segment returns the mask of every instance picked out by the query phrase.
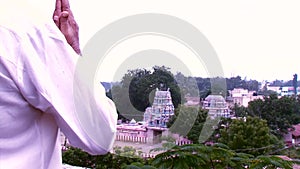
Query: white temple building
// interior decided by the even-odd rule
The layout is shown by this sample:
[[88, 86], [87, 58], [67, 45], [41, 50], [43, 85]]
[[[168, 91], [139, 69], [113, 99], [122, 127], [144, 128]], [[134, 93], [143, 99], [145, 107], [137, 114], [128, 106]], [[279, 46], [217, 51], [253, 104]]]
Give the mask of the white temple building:
[[222, 95], [210, 95], [206, 97], [202, 104], [203, 108], [209, 110], [208, 115], [209, 113], [210, 117], [226, 117], [226, 118], [230, 117], [229, 109], [225, 100]]

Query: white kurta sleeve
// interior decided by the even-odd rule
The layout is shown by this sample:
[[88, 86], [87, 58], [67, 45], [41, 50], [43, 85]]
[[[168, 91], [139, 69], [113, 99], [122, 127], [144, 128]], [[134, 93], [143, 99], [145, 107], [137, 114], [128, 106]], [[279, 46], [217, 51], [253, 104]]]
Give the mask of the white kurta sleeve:
[[49, 25], [43, 25], [36, 27], [29, 26], [26, 31], [26, 35], [22, 36], [20, 44], [20, 58], [19, 63], [22, 69], [18, 69], [18, 75], [17, 84], [24, 98], [34, 107], [42, 111], [53, 115], [59, 127], [69, 140], [71, 144], [84, 150], [92, 154], [103, 154], [110, 150], [114, 141], [116, 131], [117, 115], [115, 105], [110, 99], [106, 97], [104, 88], [99, 82], [95, 84], [95, 89], [90, 85], [86, 85], [93, 82], [82, 81], [85, 80], [75, 73], [77, 61], [79, 57], [67, 43], [63, 36], [53, 23]]

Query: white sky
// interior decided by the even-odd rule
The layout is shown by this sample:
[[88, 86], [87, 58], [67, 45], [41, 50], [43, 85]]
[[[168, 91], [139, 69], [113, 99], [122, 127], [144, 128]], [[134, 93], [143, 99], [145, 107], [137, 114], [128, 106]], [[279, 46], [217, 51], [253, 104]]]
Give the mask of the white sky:
[[[80, 36], [82, 49], [91, 37], [99, 30], [108, 24], [124, 17], [135, 14], [150, 13], [159, 13], [166, 14], [178, 17], [197, 27], [208, 39], [215, 49], [222, 64], [224, 71], [226, 77], [241, 75], [243, 78], [260, 80], [292, 80], [294, 72], [300, 75], [300, 1], [294, 0], [230, 0], [207, 0], [203, 1], [197, 0], [190, 1], [176, 0], [111, 0], [104, 1], [96, 0], [70, 0], [70, 4], [74, 14], [80, 27]], [[186, 49], [180, 51], [171, 50], [169, 45], [175, 42], [164, 43], [152, 37], [142, 37], [145, 39], [130, 39], [114, 49], [107, 56], [108, 61], [101, 65], [100, 78], [103, 81], [110, 81], [116, 78], [114, 74], [119, 65], [129, 56], [140, 50], [158, 48], [172, 53], [182, 60], [187, 58], [179, 55]], [[55, 0], [28, 0], [51, 17]], [[120, 56], [119, 62], [115, 62], [113, 54]], [[205, 72], [199, 71], [201, 76], [205, 76]], [[191, 70], [192, 74], [197, 76], [196, 72]], [[186, 64], [192, 69], [193, 65]]]

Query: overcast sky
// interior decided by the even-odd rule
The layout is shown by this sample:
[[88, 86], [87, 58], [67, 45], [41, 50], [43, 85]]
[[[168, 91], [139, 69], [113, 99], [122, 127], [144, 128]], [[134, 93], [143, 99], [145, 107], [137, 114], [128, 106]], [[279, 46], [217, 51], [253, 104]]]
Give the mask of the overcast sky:
[[[165, 0], [109, 0], [105, 1], [95, 0], [70, 0], [71, 7], [80, 27], [80, 36], [82, 49], [95, 33], [107, 25], [124, 17], [136, 14], [149, 13], [160, 13], [175, 16], [188, 22], [198, 28], [207, 38], [213, 46], [217, 53], [223, 67], [224, 73], [226, 77], [241, 75], [243, 78], [260, 80], [288, 80], [292, 79], [294, 73], [300, 74], [300, 1], [278, 0], [216, 0], [205, 1], [195, 0], [191, 1]], [[171, 53], [184, 62], [191, 69], [192, 75], [196, 75], [205, 76], [205, 71], [193, 69], [193, 62], [183, 61], [190, 57], [181, 55], [189, 52], [171, 39], [167, 39], [148, 36], [141, 37], [129, 39], [118, 46], [116, 46], [106, 58], [107, 62], [103, 62], [100, 75], [101, 81], [110, 81], [116, 78], [115, 73], [122, 63], [126, 62], [126, 56], [131, 56], [137, 51], [141, 51], [149, 49], [160, 49]], [[54, 4], [54, 0], [27, 0], [29, 1], [51, 17]], [[117, 55], [124, 59], [109, 60]], [[176, 50], [170, 46], [177, 45]]]

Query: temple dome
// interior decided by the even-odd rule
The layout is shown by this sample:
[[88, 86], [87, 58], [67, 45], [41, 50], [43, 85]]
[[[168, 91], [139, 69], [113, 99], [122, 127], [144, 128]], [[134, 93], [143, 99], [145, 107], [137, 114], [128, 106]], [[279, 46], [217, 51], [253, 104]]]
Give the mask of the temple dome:
[[219, 95], [210, 95], [206, 97], [205, 100], [205, 107], [217, 107], [221, 108], [222, 107], [226, 107], [226, 102], [223, 96]]

